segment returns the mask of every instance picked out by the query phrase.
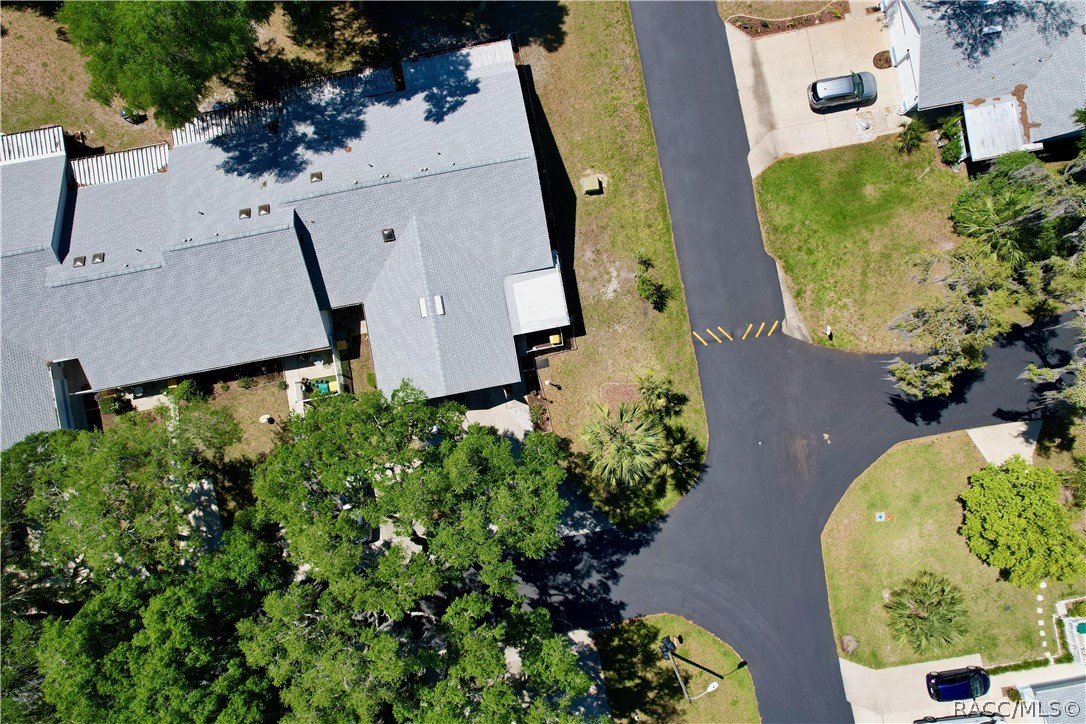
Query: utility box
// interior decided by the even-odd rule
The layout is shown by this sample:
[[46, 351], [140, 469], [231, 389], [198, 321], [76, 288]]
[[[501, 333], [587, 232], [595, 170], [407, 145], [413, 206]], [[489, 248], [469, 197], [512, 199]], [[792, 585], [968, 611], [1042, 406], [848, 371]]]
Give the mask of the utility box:
[[590, 175], [582, 178], [581, 183], [582, 192], [586, 195], [601, 195], [603, 192], [603, 180], [601, 176], [597, 175]]

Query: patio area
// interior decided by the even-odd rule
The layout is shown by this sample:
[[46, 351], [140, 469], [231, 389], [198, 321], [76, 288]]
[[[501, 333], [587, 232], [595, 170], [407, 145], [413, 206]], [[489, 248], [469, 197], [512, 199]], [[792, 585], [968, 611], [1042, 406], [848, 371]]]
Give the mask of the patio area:
[[293, 414], [304, 415], [304, 402], [317, 394], [337, 394], [340, 390], [337, 378], [335, 361], [330, 350], [319, 352], [282, 358], [284, 375], [287, 385], [287, 393], [289, 405]]

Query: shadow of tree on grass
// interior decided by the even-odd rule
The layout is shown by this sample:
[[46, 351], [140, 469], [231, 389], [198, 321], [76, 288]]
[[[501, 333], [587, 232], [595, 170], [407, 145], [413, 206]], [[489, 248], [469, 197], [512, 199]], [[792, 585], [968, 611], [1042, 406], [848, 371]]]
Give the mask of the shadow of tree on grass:
[[683, 699], [683, 694], [672, 671], [661, 664], [659, 644], [663, 634], [661, 630], [644, 619], [638, 618], [612, 626], [594, 636], [606, 675], [607, 699], [615, 719], [633, 720], [635, 716], [648, 718], [653, 721], [674, 721], [681, 715], [679, 705]]

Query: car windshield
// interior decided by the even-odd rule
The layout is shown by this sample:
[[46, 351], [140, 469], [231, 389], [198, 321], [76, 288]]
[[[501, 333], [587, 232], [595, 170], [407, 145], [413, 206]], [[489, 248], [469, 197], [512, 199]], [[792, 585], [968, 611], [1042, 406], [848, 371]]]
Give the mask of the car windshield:
[[818, 97], [823, 99], [840, 97], [854, 95], [859, 95], [861, 89], [858, 76], [854, 75], [839, 77], [816, 82], [815, 93]]

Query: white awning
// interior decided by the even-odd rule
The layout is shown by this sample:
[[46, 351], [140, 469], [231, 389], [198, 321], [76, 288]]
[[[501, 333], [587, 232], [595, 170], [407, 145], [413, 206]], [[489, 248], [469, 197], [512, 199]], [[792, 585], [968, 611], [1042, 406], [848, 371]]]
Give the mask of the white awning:
[[1040, 144], [1030, 144], [1022, 125], [1018, 101], [1012, 98], [1007, 100], [975, 106], [965, 105], [964, 117], [971, 158], [975, 161], [987, 160], [1009, 152], [1020, 150], [1036, 150], [1040, 148]]
[[505, 280], [505, 291], [511, 327], [514, 335], [524, 334], [566, 326], [570, 323], [565, 297], [561, 274], [555, 253], [555, 264], [552, 268], [508, 276]]

